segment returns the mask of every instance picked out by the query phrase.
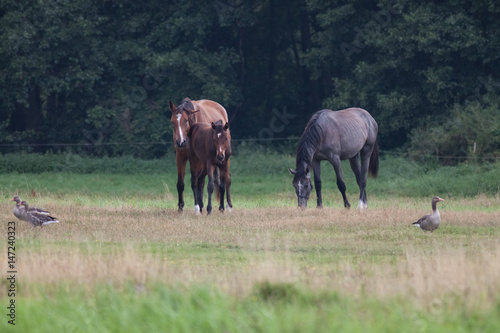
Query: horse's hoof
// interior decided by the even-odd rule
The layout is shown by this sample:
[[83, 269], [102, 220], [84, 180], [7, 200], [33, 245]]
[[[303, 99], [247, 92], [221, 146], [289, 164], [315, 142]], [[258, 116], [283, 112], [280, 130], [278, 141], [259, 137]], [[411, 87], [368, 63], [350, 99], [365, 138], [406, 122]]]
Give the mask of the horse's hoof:
[[232, 206], [226, 205], [226, 211], [230, 213], [232, 210]]
[[196, 215], [200, 215], [201, 213], [200, 207], [199, 205], [195, 205], [194, 210], [194, 211]]
[[323, 208], [322, 203], [321, 205], [317, 205], [318, 210], [319, 209], [322, 209]]
[[360, 200], [357, 207], [358, 210], [363, 210], [368, 208], [368, 207], [367, 203], [364, 202]]

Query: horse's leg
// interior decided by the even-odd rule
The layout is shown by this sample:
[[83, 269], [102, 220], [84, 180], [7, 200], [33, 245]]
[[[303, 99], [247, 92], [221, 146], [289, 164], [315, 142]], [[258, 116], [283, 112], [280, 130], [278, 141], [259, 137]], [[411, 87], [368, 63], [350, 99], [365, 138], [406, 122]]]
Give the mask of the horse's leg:
[[220, 173], [220, 168], [219, 166], [215, 166], [214, 169], [214, 185], [215, 197], [216, 199], [220, 199], [220, 180], [221, 176]]
[[207, 215], [211, 214], [212, 208], [211, 200], [212, 198], [212, 194], [214, 190], [214, 178], [213, 180], [214, 174], [213, 176], [214, 171], [214, 167], [209, 161], [207, 164], [208, 183], [207, 188], [208, 198], [207, 211]]
[[198, 184], [199, 196], [200, 212], [201, 212], [203, 207], [204, 207], [203, 201], [204, 189], [205, 183], [205, 179], [207, 174], [205, 168], [202, 173], [203, 176], [201, 176], [200, 175]]
[[177, 151], [176, 152], [176, 160], [178, 175], [177, 185], [178, 197], [178, 211], [181, 212], [183, 211], [184, 203], [183, 193], [184, 189], [184, 180], [186, 168], [187, 158], [181, 152]]
[[219, 169], [219, 185], [218, 183], [219, 189], [219, 194], [220, 198], [219, 210], [220, 212], [224, 212], [224, 206], [225, 200], [224, 202], [225, 188], [225, 183], [227, 171], [227, 165], [225, 166], [220, 166]]
[[194, 170], [193, 172], [193, 168], [191, 166], [191, 187], [193, 192], [194, 200], [194, 207], [195, 213], [199, 214], [198, 196], [198, 179], [197, 174]]
[[346, 186], [343, 180], [342, 175], [341, 165], [341, 161], [339, 156], [336, 155], [328, 161], [332, 164], [334, 168], [336, 173], [337, 183], [338, 188], [342, 195], [344, 202], [345, 209], [346, 208], [350, 208], [350, 204], [347, 199], [346, 194]]
[[317, 208], [322, 208], [322, 204], [321, 185], [321, 177], [320, 160], [314, 159], [313, 160], [313, 161], [314, 183], [316, 191], [317, 197]]
[[230, 192], [231, 182], [231, 175], [229, 167], [229, 161], [228, 159], [227, 166], [227, 171], [225, 177], [226, 196], [227, 200], [228, 208], [228, 210], [230, 213], [233, 206], [231, 200]]
[[355, 175], [358, 186], [360, 190], [360, 196], [357, 208], [362, 209], [367, 208], [366, 199], [366, 174], [364, 178], [360, 168], [359, 159], [359, 155], [361, 154], [357, 154], [349, 160], [350, 162], [351, 169], [352, 169]]
[[367, 182], [367, 172], [369, 167], [370, 159], [371, 154], [373, 149], [369, 149], [369, 148], [365, 146], [361, 151], [360, 154], [361, 159], [360, 176], [360, 204], [363, 203], [362, 207], [357, 207], [363, 209], [368, 207], [367, 200], [366, 188]]
[[200, 212], [199, 194], [198, 191], [199, 185], [199, 181], [200, 163], [196, 160], [193, 158], [191, 158], [190, 161], [191, 184], [192, 192], [193, 190], [194, 202], [194, 210], [196, 214], [199, 214]]
[[205, 178], [207, 174], [205, 169], [203, 168], [202, 168], [198, 171], [197, 176], [197, 195], [198, 195], [197, 199], [197, 203], [199, 206], [199, 212], [201, 213], [204, 206], [203, 201], [203, 193], [205, 181]]
[[194, 196], [194, 202], [195, 200], [194, 206], [194, 210], [197, 215], [201, 213], [200, 202], [200, 198], [199, 187], [200, 181], [199, 172], [195, 171], [191, 173], [191, 183]]

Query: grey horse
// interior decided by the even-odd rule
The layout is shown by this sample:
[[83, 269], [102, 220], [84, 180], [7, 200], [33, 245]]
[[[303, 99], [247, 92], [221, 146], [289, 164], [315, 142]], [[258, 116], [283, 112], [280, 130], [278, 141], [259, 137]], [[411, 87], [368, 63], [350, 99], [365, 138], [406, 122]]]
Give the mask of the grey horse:
[[288, 169], [294, 175], [293, 182], [298, 200], [298, 207], [305, 208], [312, 189], [310, 173], [311, 167], [314, 174], [314, 184], [316, 188], [317, 200], [317, 207], [322, 207], [320, 162], [327, 159], [332, 165], [336, 173], [338, 187], [342, 195], [345, 208], [351, 208], [346, 196], [346, 187], [342, 177], [341, 160], [349, 159], [351, 167], [355, 175], [360, 191], [358, 209], [367, 208], [366, 184], [368, 171], [373, 178], [377, 178], [379, 166], [378, 146], [377, 141], [378, 125], [371, 115], [365, 110], [358, 108], [351, 108], [339, 111], [321, 110], [315, 113], [309, 121], [299, 142], [296, 158], [296, 169]]

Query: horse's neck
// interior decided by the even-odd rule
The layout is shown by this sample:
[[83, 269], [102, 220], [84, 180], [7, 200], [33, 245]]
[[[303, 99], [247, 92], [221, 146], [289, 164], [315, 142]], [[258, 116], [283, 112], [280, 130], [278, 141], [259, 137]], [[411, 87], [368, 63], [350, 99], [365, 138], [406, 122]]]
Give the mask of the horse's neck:
[[195, 107], [197, 111], [191, 117], [193, 121], [193, 123], [211, 123], [211, 119], [207, 116], [207, 113], [205, 109], [197, 105]]
[[319, 147], [320, 141], [319, 132], [317, 126], [311, 126], [303, 136], [299, 144], [299, 148], [297, 152], [296, 168], [298, 169], [303, 167], [305, 169], [307, 166], [311, 166], [314, 155]]
[[188, 118], [189, 126], [191, 127], [199, 121], [197, 121], [197, 117], [196, 113], [194, 114], [193, 114]]
[[314, 152], [311, 153], [307, 152], [308, 153], [304, 154], [297, 155], [296, 164], [296, 170], [298, 174], [307, 174], [312, 168], [312, 161], [314, 154]]

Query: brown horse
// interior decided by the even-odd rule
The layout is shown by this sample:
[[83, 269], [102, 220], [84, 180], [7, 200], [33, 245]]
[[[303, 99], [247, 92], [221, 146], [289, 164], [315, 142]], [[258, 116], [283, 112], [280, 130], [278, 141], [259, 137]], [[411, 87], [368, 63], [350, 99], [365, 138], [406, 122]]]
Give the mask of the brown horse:
[[220, 201], [219, 210], [224, 212], [224, 193], [227, 189], [227, 198], [228, 208], [231, 209], [232, 205], [230, 195], [231, 178], [229, 170], [230, 163], [229, 160], [231, 153], [231, 140], [228, 121], [224, 126], [221, 120], [217, 122], [209, 124], [201, 123], [193, 124], [189, 133], [190, 165], [194, 166], [199, 171], [195, 181], [194, 192], [195, 190], [195, 207], [203, 207], [203, 183], [207, 174], [209, 179], [207, 187], [208, 197], [207, 214], [210, 214], [212, 209], [211, 200], [212, 194], [214, 190], [214, 171], [219, 168], [220, 181], [219, 185]]
[[[186, 168], [186, 164], [189, 158], [188, 143], [188, 134], [192, 125], [198, 123], [209, 123], [219, 121], [227, 122], [228, 118], [226, 110], [219, 104], [210, 100], [203, 100], [193, 101], [186, 97], [183, 100], [180, 105], [176, 107], [170, 100], [169, 104], [170, 110], [172, 114], [171, 121], [173, 128], [173, 138], [176, 155], [176, 159], [178, 175], [177, 187], [178, 195], [178, 208], [179, 212], [183, 212], [184, 202], [183, 194], [184, 190], [184, 180]], [[194, 170], [191, 165], [191, 182], [193, 187], [198, 170]], [[203, 190], [203, 183], [201, 187]]]

